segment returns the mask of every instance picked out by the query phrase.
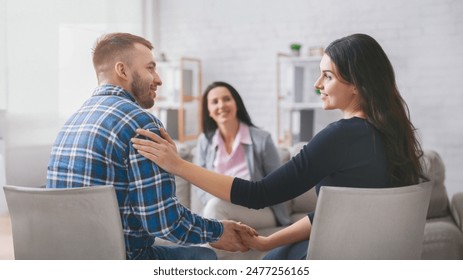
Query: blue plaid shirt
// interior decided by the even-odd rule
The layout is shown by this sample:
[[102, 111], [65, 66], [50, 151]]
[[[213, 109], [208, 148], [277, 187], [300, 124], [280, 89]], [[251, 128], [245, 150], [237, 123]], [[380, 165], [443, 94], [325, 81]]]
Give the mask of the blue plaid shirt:
[[75, 114], [71, 116], [59, 133], [53, 146], [48, 166], [47, 188], [70, 188], [100, 185], [111, 185], [115, 187], [124, 231], [128, 259], [154, 259], [151, 248], [154, 244], [156, 236], [180, 244], [196, 244], [216, 241], [223, 233], [223, 225], [218, 221], [205, 219], [193, 213], [179, 203], [176, 197], [175, 177], [166, 172], [149, 160], [138, 154], [131, 144], [130, 139], [136, 136], [136, 128], [144, 128], [159, 134], [159, 128], [163, 125], [156, 117], [141, 108], [130, 93], [119, 87], [110, 85], [105, 85], [97, 88], [92, 95]]

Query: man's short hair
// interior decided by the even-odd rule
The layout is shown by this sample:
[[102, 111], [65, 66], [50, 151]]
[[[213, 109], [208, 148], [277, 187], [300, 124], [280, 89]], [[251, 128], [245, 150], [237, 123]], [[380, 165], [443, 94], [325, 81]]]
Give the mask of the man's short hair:
[[151, 50], [153, 49], [152, 44], [147, 40], [139, 36], [134, 35], [129, 33], [110, 33], [102, 36], [97, 40], [93, 49], [93, 64], [96, 71], [99, 72], [104, 65], [111, 61], [122, 60], [126, 60], [126, 56], [134, 49], [134, 44], [139, 43], [145, 46]]

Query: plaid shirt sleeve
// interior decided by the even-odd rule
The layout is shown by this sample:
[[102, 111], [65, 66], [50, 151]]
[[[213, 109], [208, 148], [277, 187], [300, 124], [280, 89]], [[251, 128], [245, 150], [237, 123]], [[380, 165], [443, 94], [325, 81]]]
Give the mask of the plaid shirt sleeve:
[[[203, 218], [193, 213], [188, 209], [179, 203], [176, 197], [176, 193], [175, 180], [174, 176], [161, 169], [155, 164], [138, 153], [130, 143], [128, 161], [129, 199], [132, 213], [138, 218], [141, 223], [143, 228], [151, 235], [165, 239], [178, 244], [196, 244], [216, 241], [222, 234], [223, 230], [223, 226], [220, 222]], [[159, 129], [153, 125], [144, 128], [159, 134]]]

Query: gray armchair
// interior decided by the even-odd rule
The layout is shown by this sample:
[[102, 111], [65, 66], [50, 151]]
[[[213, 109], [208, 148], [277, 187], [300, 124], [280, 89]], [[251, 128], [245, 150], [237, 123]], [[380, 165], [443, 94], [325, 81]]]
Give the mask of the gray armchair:
[[307, 259], [390, 259], [394, 260], [405, 259], [421, 259], [421, 254], [427, 213], [431, 192], [431, 183], [427, 182], [418, 185], [395, 188], [367, 188], [322, 187], [320, 191], [311, 233]]
[[126, 255], [124, 239], [118, 205], [114, 188], [110, 186], [87, 187], [68, 189], [53, 189], [7, 186], [4, 189], [12, 225], [14, 251], [15, 259], [24, 259], [31, 260], [42, 259], [57, 260], [68, 259], [72, 260], [91, 259], [125, 259]]

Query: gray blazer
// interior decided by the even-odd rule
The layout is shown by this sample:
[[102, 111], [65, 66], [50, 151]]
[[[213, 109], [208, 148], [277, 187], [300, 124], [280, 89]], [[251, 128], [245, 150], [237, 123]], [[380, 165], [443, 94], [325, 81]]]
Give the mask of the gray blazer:
[[[249, 169], [251, 181], [256, 181], [261, 179], [281, 165], [281, 161], [276, 147], [270, 135], [267, 131], [254, 127], [249, 126], [252, 145], [247, 144], [243, 144], [246, 158]], [[195, 162], [198, 165], [210, 170], [214, 170], [213, 163], [217, 153], [217, 149], [212, 147], [212, 140], [208, 140], [204, 134], [201, 134], [198, 139], [196, 151]], [[287, 225], [291, 223], [287, 207], [283, 204], [278, 204], [270, 207], [280, 225]], [[196, 187], [195, 190], [202, 203], [204, 204], [214, 196]]]

